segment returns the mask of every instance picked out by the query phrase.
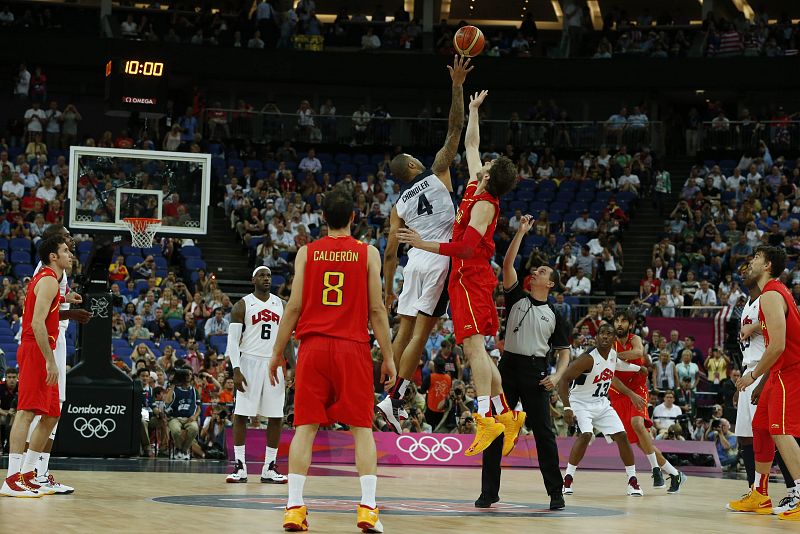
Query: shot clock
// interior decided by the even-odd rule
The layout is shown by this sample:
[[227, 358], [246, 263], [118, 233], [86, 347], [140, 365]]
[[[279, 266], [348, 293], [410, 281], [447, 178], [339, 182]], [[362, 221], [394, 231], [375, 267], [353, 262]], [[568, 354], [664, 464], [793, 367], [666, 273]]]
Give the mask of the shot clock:
[[109, 112], [126, 112], [137, 111], [141, 114], [148, 114], [161, 115], [165, 112], [168, 90], [168, 68], [163, 60], [144, 58], [134, 58], [129, 57], [110, 59], [105, 66], [106, 90], [106, 99]]

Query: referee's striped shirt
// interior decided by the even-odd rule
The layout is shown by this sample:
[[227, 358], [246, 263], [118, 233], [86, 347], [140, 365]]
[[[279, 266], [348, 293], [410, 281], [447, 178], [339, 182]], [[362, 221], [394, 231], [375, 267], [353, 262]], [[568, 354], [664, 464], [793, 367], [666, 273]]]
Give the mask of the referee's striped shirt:
[[568, 331], [568, 326], [561, 314], [557, 313], [551, 304], [545, 301], [538, 301], [524, 291], [519, 281], [509, 289], [504, 289], [507, 313], [505, 337], [505, 348], [507, 352], [524, 356], [541, 357], [546, 357], [550, 350], [569, 348]]

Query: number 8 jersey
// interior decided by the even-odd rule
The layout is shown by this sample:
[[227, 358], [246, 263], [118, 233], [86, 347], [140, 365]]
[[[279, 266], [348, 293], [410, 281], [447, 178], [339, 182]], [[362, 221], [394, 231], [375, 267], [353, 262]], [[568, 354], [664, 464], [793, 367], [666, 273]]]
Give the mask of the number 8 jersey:
[[[437, 176], [428, 170], [420, 174], [413, 180], [405, 185], [396, 203], [397, 214], [404, 222], [407, 227], [417, 232], [424, 241], [449, 242], [452, 238], [455, 216], [455, 209], [448, 190]], [[413, 248], [408, 252], [409, 262], [416, 256], [439, 256], [419, 249]]]
[[369, 313], [367, 268], [368, 258], [368, 245], [349, 236], [332, 237], [328, 236], [306, 245], [307, 256], [304, 274], [301, 312], [296, 331], [296, 337], [302, 341], [304, 337], [316, 335], [346, 339], [353, 341], [366, 342], [370, 340], [368, 328]]
[[611, 348], [607, 358], [603, 358], [595, 348], [589, 353], [594, 362], [591, 370], [580, 375], [574, 382], [569, 392], [570, 405], [577, 404], [585, 405], [600, 402], [608, 402], [607, 396], [612, 382], [617, 365], [617, 352]]
[[267, 358], [272, 357], [272, 351], [280, 320], [284, 312], [283, 302], [278, 296], [270, 294], [267, 301], [262, 301], [252, 293], [243, 297], [245, 304], [245, 316], [244, 327], [240, 343], [240, 353]]

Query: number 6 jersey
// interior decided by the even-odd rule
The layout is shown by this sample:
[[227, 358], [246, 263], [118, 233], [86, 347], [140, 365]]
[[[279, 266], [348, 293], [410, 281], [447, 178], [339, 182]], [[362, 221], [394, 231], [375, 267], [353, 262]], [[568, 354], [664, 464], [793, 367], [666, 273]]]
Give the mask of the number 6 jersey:
[[[407, 227], [417, 232], [424, 241], [451, 242], [455, 217], [455, 210], [448, 190], [439, 178], [430, 171], [424, 171], [413, 180], [405, 185], [396, 203], [397, 214], [404, 222]], [[439, 256], [413, 247], [408, 253], [409, 262], [417, 256], [424, 257]]]
[[240, 353], [267, 358], [272, 356], [273, 345], [277, 332], [279, 323], [284, 311], [283, 303], [278, 296], [270, 294], [267, 301], [262, 301], [252, 293], [243, 297], [245, 304], [245, 315], [244, 326], [240, 344]]
[[362, 342], [369, 342], [368, 322], [369, 316], [367, 266], [368, 262], [368, 245], [353, 238], [349, 236], [328, 236], [306, 245], [306, 262], [304, 274], [301, 312], [296, 331], [296, 337], [302, 341], [304, 337], [316, 335], [339, 338]]

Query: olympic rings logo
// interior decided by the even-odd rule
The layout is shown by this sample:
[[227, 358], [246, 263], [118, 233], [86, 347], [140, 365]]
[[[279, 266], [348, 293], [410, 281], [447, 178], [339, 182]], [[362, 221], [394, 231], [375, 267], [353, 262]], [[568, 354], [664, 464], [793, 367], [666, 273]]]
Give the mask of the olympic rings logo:
[[80, 433], [82, 437], [87, 438], [94, 437], [102, 440], [116, 429], [116, 425], [115, 420], [108, 418], [102, 421], [97, 418], [88, 419], [81, 417], [75, 419], [74, 424], [74, 429]]
[[456, 438], [451, 436], [443, 437], [440, 442], [435, 436], [429, 435], [424, 435], [418, 439], [412, 435], [402, 435], [397, 438], [396, 443], [397, 448], [403, 452], [407, 453], [411, 458], [419, 462], [424, 462], [432, 458], [437, 461], [442, 462], [446, 462], [452, 459], [455, 454], [461, 452], [462, 448], [462, 443]]

